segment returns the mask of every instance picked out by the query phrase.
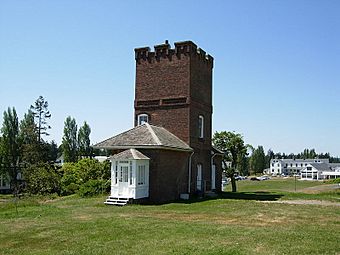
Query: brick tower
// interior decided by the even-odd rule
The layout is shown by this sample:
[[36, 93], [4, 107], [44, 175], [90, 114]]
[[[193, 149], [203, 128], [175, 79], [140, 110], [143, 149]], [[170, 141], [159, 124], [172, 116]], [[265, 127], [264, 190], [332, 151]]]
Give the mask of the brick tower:
[[191, 188], [191, 192], [209, 190], [209, 182], [212, 177], [212, 148], [211, 144], [212, 130], [212, 80], [213, 58], [191, 41], [178, 42], [174, 44], [175, 48], [172, 50], [167, 40], [164, 44], [154, 46], [154, 51], [151, 51], [149, 47], [139, 48], [135, 48], [136, 72], [135, 97], [134, 105], [135, 111], [135, 126], [147, 122], [153, 125], [163, 127], [188, 144], [194, 151], [190, 161], [192, 165]]

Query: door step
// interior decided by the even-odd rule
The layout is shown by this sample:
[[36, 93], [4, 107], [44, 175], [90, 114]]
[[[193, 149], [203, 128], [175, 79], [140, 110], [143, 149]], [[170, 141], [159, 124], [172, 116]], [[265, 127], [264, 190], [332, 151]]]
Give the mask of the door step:
[[123, 206], [129, 203], [130, 201], [130, 199], [129, 198], [119, 197], [113, 197], [109, 196], [104, 203], [104, 204], [111, 205]]

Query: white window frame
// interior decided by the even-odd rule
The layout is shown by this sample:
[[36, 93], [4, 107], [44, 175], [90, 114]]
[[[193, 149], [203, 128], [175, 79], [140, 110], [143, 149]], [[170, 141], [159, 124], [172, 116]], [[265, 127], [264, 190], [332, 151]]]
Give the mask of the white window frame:
[[138, 186], [143, 185], [147, 184], [146, 183], [146, 166], [144, 165], [139, 165], [137, 171], [137, 184]]
[[[148, 123], [149, 121], [149, 116], [146, 114], [139, 114], [138, 117], [138, 126], [141, 125], [145, 124], [143, 123]], [[144, 118], [146, 117], [146, 121], [141, 119]]]
[[198, 126], [199, 134], [199, 138], [204, 138], [204, 117], [203, 115], [199, 115], [198, 118]]
[[197, 164], [197, 169], [196, 184], [196, 188], [198, 191], [202, 191], [203, 186], [202, 183], [202, 171], [203, 173], [202, 169], [202, 167], [203, 169], [202, 164]]

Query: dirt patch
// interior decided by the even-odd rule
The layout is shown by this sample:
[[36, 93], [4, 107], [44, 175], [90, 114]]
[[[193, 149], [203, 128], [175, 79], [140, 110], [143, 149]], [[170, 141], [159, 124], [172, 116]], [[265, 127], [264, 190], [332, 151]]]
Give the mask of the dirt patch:
[[340, 203], [336, 202], [327, 201], [317, 200], [283, 200], [279, 201], [259, 201], [257, 202], [266, 203], [274, 203], [285, 204], [302, 205], [313, 205], [330, 206], [340, 206]]

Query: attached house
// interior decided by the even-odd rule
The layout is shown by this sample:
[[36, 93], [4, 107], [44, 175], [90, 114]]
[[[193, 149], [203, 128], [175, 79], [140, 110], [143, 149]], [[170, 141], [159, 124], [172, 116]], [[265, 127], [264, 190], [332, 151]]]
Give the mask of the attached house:
[[333, 172], [329, 164], [325, 163], [310, 163], [303, 167], [300, 173], [301, 180], [320, 180], [325, 179], [325, 175], [323, 174], [326, 172]]
[[145, 200], [156, 203], [169, 201], [181, 198], [188, 198], [194, 194], [203, 195], [210, 192], [221, 192], [222, 172], [222, 159], [223, 153], [212, 147], [212, 78], [213, 58], [190, 41], [180, 42], [175, 43], [175, 48], [171, 48], [167, 41], [163, 44], [154, 46], [154, 52], [149, 47], [135, 48], [136, 72], [135, 99], [134, 104], [134, 128], [99, 143], [93, 147], [111, 151], [111, 194], [105, 203], [110, 204], [124, 204], [130, 200]]

